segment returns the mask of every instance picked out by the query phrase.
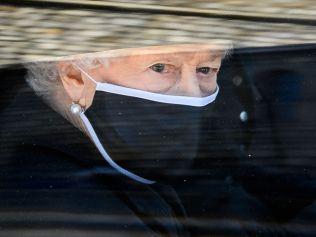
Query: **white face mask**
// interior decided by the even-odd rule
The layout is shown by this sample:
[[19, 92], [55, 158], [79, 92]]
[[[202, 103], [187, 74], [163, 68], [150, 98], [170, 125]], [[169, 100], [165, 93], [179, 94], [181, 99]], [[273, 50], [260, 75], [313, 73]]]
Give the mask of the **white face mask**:
[[[198, 107], [202, 107], [207, 105], [213, 102], [218, 94], [219, 88], [217, 87], [215, 92], [209, 96], [203, 97], [195, 97], [174, 95], [162, 94], [145, 91], [137, 89], [129, 88], [117, 85], [106, 83], [102, 83], [98, 82], [91, 77], [86, 71], [79, 66], [74, 64], [85, 76], [96, 84], [96, 91], [101, 91], [105, 92], [129, 97], [133, 97], [147, 100], [157, 102], [169, 104], [188, 106]], [[119, 172], [127, 176], [132, 179], [145, 184], [152, 184], [156, 181], [149, 180], [141, 177], [123, 168], [113, 161], [103, 146], [98, 137], [89, 120], [83, 110], [80, 116], [88, 131], [90, 136], [100, 153], [107, 162], [115, 169]]]

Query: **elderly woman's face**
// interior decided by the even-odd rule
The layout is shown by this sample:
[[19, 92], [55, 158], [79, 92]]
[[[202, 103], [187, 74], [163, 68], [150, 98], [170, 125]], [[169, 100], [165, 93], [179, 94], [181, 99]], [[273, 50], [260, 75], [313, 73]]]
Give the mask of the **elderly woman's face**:
[[72, 101], [76, 102], [87, 108], [92, 104], [95, 91], [95, 83], [88, 77], [92, 77], [95, 81], [108, 83], [125, 87], [137, 89], [150, 92], [174, 95], [197, 97], [202, 97], [210, 95], [216, 90], [217, 82], [217, 76], [225, 48], [214, 45], [173, 45], [171, 46], [159, 46], [136, 49], [129, 49], [112, 51], [99, 54], [93, 58], [96, 64], [93, 68], [85, 67], [85, 73], [82, 73], [78, 68], [66, 61], [59, 63], [59, 69], [60, 77], [63, 83], [64, 88]]
[[140, 55], [127, 56], [109, 59], [107, 64], [99, 70], [102, 81], [113, 84], [158, 93], [200, 97], [212, 94], [216, 89], [216, 84], [217, 75], [221, 62], [222, 55], [218, 52], [213, 53], [209, 50], [205, 51], [170, 53], [160, 53]]

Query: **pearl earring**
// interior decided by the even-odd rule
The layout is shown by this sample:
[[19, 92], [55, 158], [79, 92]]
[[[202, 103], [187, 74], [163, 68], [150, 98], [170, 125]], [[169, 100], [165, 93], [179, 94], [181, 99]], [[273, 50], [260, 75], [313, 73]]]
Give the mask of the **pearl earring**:
[[72, 114], [76, 115], [80, 114], [83, 110], [83, 109], [80, 104], [76, 103], [73, 102], [70, 108]]

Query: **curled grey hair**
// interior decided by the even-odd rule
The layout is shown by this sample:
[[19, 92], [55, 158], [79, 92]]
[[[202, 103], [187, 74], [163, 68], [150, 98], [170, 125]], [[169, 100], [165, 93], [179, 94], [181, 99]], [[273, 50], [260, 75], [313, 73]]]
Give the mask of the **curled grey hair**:
[[58, 64], [62, 61], [72, 62], [76, 64], [80, 64], [84, 68], [89, 68], [95, 66], [96, 60], [88, 57], [83, 59], [75, 59], [43, 61], [38, 61], [25, 63], [24, 65], [27, 70], [26, 80], [29, 85], [39, 97], [40, 97], [53, 109], [64, 117], [80, 130], [85, 131], [85, 129], [79, 119], [74, 117], [69, 111], [69, 107], [71, 104], [71, 100], [63, 86], [60, 77]]
[[[43, 96], [49, 95], [53, 90], [56, 85], [57, 85], [59, 76], [58, 65], [60, 61], [56, 61], [52, 60], [53, 61], [38, 61], [25, 63], [24, 66], [28, 69], [26, 79], [28, 83], [34, 90], [38, 95]], [[89, 58], [79, 60], [70, 60], [74, 63], [82, 65], [86, 68], [94, 65], [96, 61]]]
[[27, 74], [26, 79], [31, 88], [35, 91], [36, 94], [42, 97], [45, 101], [51, 97], [53, 92], [58, 87], [59, 79], [58, 81], [59, 75], [57, 65], [58, 61], [38, 61], [34, 62], [24, 63], [27, 70]]

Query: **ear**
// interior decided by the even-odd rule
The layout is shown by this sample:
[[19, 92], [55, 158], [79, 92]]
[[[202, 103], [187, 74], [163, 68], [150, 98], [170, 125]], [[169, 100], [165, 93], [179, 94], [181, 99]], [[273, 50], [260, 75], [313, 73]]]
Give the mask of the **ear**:
[[66, 91], [68, 95], [72, 100], [73, 101], [80, 101], [80, 99], [82, 99], [84, 91], [85, 83], [84, 79], [81, 72], [70, 62], [65, 61], [61, 61], [63, 62], [58, 63], [58, 68], [59, 76]]

